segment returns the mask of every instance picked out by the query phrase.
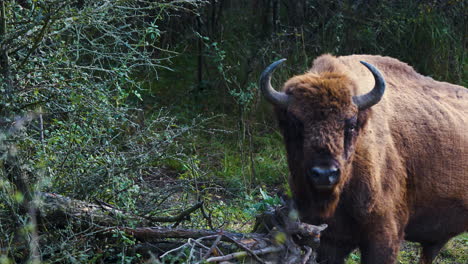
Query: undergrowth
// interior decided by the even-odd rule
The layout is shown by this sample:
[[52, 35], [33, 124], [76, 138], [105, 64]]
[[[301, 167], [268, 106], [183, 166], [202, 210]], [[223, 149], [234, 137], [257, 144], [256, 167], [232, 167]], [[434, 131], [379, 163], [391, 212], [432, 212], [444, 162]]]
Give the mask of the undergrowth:
[[[466, 21], [464, 1], [283, 1], [276, 18], [270, 8], [252, 5], [271, 1], [233, 1], [227, 6], [222, 6], [222, 1], [1, 1], [0, 46], [1, 65], [0, 140], [0, 263], [37, 263], [41, 260], [48, 263], [139, 263], [143, 257], [134, 251], [135, 239], [121, 232], [112, 233], [112, 238], [102, 239], [101, 232], [93, 228], [78, 228], [69, 221], [58, 227], [46, 223], [37, 227], [27, 209], [38, 191], [56, 193], [91, 202], [103, 202], [136, 215], [171, 216], [199, 201], [205, 201], [205, 213], [198, 211], [179, 225], [184, 227], [249, 231], [255, 214], [278, 202], [278, 193], [289, 193], [287, 184], [288, 170], [282, 139], [276, 128], [272, 109], [260, 98], [257, 85], [259, 75], [264, 66], [279, 58], [287, 57], [288, 61], [272, 82], [277, 89], [288, 77], [306, 71], [316, 56], [328, 52], [338, 55], [363, 53], [393, 56], [412, 65], [420, 72], [438, 79], [466, 85], [468, 78], [466, 68]], [[467, 263], [467, 234], [454, 238], [438, 257], [438, 263]], [[401, 263], [413, 263], [417, 258], [414, 244], [406, 243], [398, 258]], [[353, 252], [347, 263], [358, 263], [360, 256]], [[300, 2], [305, 5], [294, 8]]]

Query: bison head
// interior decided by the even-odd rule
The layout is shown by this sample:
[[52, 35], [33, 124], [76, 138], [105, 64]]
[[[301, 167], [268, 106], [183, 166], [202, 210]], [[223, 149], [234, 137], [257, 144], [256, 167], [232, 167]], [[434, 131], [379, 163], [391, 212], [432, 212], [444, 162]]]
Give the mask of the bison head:
[[283, 59], [275, 62], [265, 69], [260, 78], [260, 89], [267, 100], [274, 105], [286, 145], [290, 173], [290, 186], [296, 199], [305, 200], [309, 203], [313, 195], [324, 203], [328, 200], [334, 200], [336, 205], [340, 190], [347, 181], [351, 172], [351, 163], [358, 137], [367, 120], [368, 109], [380, 101], [385, 90], [385, 82], [379, 71], [373, 66], [365, 62], [360, 62], [370, 70], [375, 80], [375, 86], [369, 93], [361, 95], [352, 95], [357, 89], [357, 84], [345, 74], [337, 72], [323, 72], [319, 73], [309, 72], [289, 79], [284, 85], [283, 91], [279, 92], [272, 88], [270, 81], [272, 71], [286, 59]]

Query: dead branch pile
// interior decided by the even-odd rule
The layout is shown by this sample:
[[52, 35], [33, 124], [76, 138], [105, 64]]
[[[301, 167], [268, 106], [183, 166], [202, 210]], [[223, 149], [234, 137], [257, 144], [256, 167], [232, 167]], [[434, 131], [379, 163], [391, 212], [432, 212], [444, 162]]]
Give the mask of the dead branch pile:
[[[101, 229], [103, 234], [109, 234], [117, 230], [135, 238], [139, 243], [135, 246], [135, 250], [147, 257], [150, 263], [160, 263], [166, 260], [177, 258], [182, 259], [186, 263], [234, 263], [240, 259], [245, 263], [316, 263], [314, 251], [318, 245], [320, 234], [326, 227], [326, 225], [318, 226], [311, 225], [298, 221], [295, 211], [286, 204], [275, 208], [271, 208], [256, 218], [254, 232], [249, 234], [229, 232], [221, 230], [200, 230], [164, 227], [157, 226], [157, 222], [172, 222], [179, 223], [184, 220], [192, 213], [202, 207], [202, 203], [196, 204], [173, 217], [154, 217], [150, 218], [132, 215], [117, 209], [107, 204], [97, 201], [93, 204], [50, 193], [41, 193], [37, 206], [39, 214], [39, 219], [42, 223], [46, 222], [58, 225], [65, 222], [76, 222], [82, 225], [91, 223]], [[129, 222], [138, 223], [139, 227], [129, 228]]]

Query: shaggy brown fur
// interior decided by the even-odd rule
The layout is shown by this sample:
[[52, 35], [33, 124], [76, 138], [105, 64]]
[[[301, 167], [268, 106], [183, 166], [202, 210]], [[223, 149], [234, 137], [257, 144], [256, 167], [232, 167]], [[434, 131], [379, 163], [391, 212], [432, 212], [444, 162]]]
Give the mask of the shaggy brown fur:
[[[312, 224], [328, 223], [329, 227], [322, 237], [318, 256], [321, 263], [344, 263], [344, 258], [357, 246], [361, 251], [363, 263], [395, 263], [401, 240], [405, 239], [422, 243], [423, 249], [420, 263], [431, 263], [438, 252], [450, 238], [468, 229], [468, 90], [463, 87], [437, 81], [419, 74], [406, 64], [388, 57], [361, 55], [338, 57], [323, 55], [315, 60], [313, 67], [305, 74], [293, 77], [285, 83], [283, 90], [293, 98], [287, 109], [277, 108], [276, 112], [286, 145], [290, 172], [290, 186], [302, 220]], [[360, 60], [370, 63], [378, 68], [386, 80], [387, 88], [381, 102], [362, 112], [352, 103], [352, 96], [367, 93], [374, 85], [374, 79], [369, 70], [360, 64]], [[341, 179], [331, 191], [317, 190], [306, 176], [306, 170], [317, 164], [327, 166], [333, 162], [340, 167]]]

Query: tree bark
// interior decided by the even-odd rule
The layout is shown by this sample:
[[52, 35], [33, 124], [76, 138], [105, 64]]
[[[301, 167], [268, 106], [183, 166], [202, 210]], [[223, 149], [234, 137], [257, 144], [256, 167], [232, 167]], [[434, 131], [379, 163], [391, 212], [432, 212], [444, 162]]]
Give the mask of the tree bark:
[[[4, 81], [5, 89], [5, 95], [7, 100], [11, 99], [12, 93], [12, 82], [10, 70], [10, 66], [8, 52], [8, 46], [4, 44], [6, 39], [7, 31], [7, 25], [6, 10], [5, 1], [1, 1], [0, 20], [0, 43], [3, 43], [0, 47], [0, 61], [1, 73], [3, 77]], [[2, 110], [4, 109], [0, 109], [0, 111]]]

